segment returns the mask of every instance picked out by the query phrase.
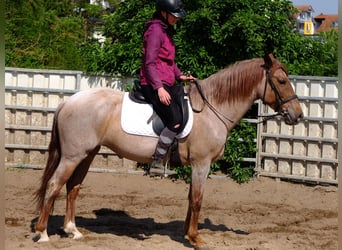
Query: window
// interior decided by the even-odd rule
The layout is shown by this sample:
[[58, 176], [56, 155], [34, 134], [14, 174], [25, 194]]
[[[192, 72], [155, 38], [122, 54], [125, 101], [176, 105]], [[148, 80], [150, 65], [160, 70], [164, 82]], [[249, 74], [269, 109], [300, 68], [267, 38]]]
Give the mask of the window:
[[331, 27], [334, 28], [338, 28], [338, 21], [334, 21], [331, 23]]
[[303, 20], [311, 20], [311, 12], [303, 11], [300, 13], [300, 19]]

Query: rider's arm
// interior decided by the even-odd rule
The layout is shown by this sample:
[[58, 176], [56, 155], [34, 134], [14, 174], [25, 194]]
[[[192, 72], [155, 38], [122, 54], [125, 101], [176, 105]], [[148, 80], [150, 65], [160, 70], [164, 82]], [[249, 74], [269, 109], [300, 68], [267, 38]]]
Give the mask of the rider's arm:
[[163, 86], [162, 82], [158, 73], [157, 66], [158, 53], [162, 45], [162, 30], [157, 28], [159, 27], [155, 27], [148, 30], [147, 30], [144, 38], [145, 40], [145, 54], [146, 52], [144, 64], [145, 62], [146, 76], [147, 80], [152, 84], [153, 89], [157, 89]]

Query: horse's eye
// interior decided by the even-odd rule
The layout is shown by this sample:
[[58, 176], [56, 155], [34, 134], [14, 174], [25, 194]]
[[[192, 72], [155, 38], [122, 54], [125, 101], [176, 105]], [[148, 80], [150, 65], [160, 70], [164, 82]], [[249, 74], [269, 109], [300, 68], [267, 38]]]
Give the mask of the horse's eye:
[[279, 80], [279, 83], [282, 85], [286, 84], [286, 80]]

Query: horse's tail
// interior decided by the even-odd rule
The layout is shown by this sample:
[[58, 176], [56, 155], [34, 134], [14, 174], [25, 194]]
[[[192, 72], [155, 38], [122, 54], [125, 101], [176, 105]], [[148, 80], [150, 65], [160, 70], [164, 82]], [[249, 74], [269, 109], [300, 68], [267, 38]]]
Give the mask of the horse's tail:
[[37, 202], [37, 210], [39, 211], [43, 208], [46, 191], [48, 184], [49, 181], [57, 168], [60, 161], [61, 155], [60, 141], [59, 137], [58, 126], [58, 115], [64, 104], [61, 104], [57, 109], [54, 115], [53, 123], [52, 127], [50, 145], [49, 143], [48, 152], [48, 158], [45, 169], [43, 175], [41, 179], [41, 183], [39, 189], [34, 193], [36, 204]]

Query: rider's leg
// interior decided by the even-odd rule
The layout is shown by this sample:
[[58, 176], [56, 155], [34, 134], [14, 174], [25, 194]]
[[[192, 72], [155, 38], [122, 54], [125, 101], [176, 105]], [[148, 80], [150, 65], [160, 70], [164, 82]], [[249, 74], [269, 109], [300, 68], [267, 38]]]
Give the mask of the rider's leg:
[[[164, 171], [164, 166], [163, 161], [166, 154], [174, 139], [177, 134], [177, 132], [175, 132], [166, 127], [165, 127], [161, 133], [153, 156], [153, 161], [151, 165], [150, 174], [158, 174], [162, 173], [161, 170]], [[175, 126], [179, 127], [179, 123]]]
[[164, 169], [163, 161], [170, 147], [179, 131], [181, 125], [182, 119], [182, 114], [179, 105], [177, 104], [177, 100], [179, 89], [177, 85], [170, 86], [164, 85], [165, 90], [169, 92], [171, 96], [171, 102], [168, 106], [160, 102], [159, 97], [156, 91], [154, 91], [152, 87], [148, 85], [142, 86], [142, 90], [145, 96], [152, 104], [155, 111], [160, 117], [165, 125], [166, 126], [161, 133], [153, 156], [153, 162], [150, 169], [149, 173], [156, 174], [160, 175]]

